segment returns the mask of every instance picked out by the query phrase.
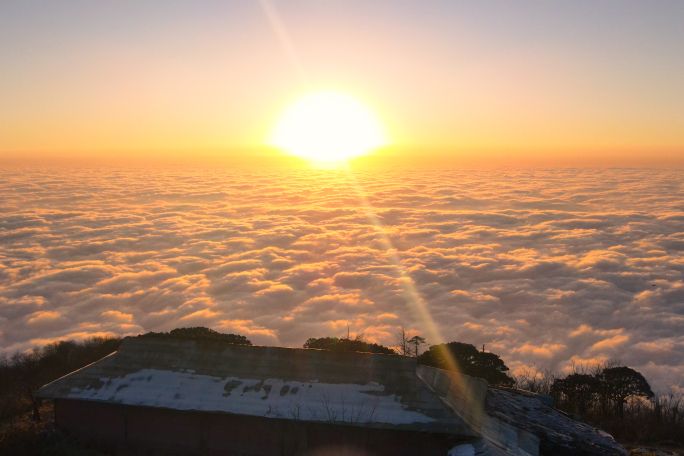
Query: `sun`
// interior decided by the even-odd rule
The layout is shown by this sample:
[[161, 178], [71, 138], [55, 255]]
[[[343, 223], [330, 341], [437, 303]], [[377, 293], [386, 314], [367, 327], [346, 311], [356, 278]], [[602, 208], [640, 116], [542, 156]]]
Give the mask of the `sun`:
[[275, 126], [268, 141], [268, 145], [283, 149], [293, 155], [317, 161], [338, 161], [366, 154], [378, 148], [389, 145], [389, 142], [381, 126], [371, 110], [354, 98], [337, 92], [323, 92], [306, 95], [285, 111]]

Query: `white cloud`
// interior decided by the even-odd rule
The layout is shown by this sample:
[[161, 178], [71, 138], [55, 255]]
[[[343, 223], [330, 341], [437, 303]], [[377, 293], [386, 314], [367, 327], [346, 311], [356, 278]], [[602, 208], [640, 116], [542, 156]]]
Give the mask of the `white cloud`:
[[301, 346], [306, 338], [346, 334], [347, 326], [379, 343], [391, 345], [393, 329], [402, 324], [429, 336], [427, 325], [409, 303], [402, 270], [408, 274], [445, 341], [458, 340], [492, 348], [512, 367], [535, 362], [560, 370], [574, 361], [614, 358], [648, 374], [657, 385], [683, 383], [684, 349], [681, 333], [684, 317], [684, 180], [678, 171], [633, 170], [463, 171], [434, 170], [390, 171], [288, 170], [275, 171], [62, 169], [0, 170], [0, 349], [11, 351], [45, 341], [99, 334], [125, 334], [199, 324], [244, 334], [258, 343]]

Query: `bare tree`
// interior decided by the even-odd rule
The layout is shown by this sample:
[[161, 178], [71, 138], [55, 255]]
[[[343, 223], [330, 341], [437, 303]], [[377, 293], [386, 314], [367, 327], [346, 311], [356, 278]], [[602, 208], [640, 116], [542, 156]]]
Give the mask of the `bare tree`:
[[522, 366], [516, 370], [515, 379], [515, 387], [519, 389], [541, 394], [550, 395], [551, 393], [551, 387], [556, 379], [560, 378], [560, 374], [545, 367], [543, 368], [539, 368], [535, 365], [530, 366]]
[[596, 376], [600, 376], [604, 370], [615, 367], [619, 367], [621, 364], [621, 360], [618, 358], [612, 358], [605, 360], [601, 361], [597, 361], [588, 366], [587, 369], [591, 375]]
[[411, 348], [409, 342], [409, 336], [403, 324], [399, 329], [395, 337], [395, 343], [398, 348], [400, 355], [406, 356], [410, 356], [411, 352]]

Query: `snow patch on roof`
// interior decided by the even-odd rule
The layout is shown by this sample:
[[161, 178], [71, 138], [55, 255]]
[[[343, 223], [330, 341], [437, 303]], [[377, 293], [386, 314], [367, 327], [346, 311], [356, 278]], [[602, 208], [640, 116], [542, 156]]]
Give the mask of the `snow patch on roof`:
[[401, 397], [394, 394], [385, 393], [385, 387], [377, 382], [371, 382], [365, 385], [353, 384], [336, 384], [322, 383], [315, 380], [304, 382], [269, 379], [263, 380], [232, 377], [225, 378], [195, 374], [191, 369], [184, 372], [150, 369], [144, 369], [118, 378], [101, 378], [102, 386], [98, 388], [72, 388], [68, 398], [107, 401], [130, 405], [162, 407], [171, 409], [222, 412], [248, 415], [316, 421], [359, 423], [383, 423], [396, 425], [437, 421], [416, 410], [410, 410], [400, 402]]

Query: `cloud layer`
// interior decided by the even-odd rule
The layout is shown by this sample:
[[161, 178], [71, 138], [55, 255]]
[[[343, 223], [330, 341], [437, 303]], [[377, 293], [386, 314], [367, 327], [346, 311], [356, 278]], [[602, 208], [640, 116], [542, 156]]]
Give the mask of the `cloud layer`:
[[684, 383], [684, 180], [679, 171], [651, 170], [397, 171], [298, 170], [256, 171], [53, 168], [0, 170], [0, 351], [15, 351], [58, 339], [167, 330], [181, 326], [201, 325], [242, 334], [258, 344], [300, 346], [308, 338], [362, 331], [371, 341], [391, 345], [396, 328], [402, 324], [437, 341], [427, 318], [416, 309], [414, 288], [444, 341], [456, 340], [476, 344], [501, 355], [510, 367], [535, 363], [560, 370], [575, 362], [614, 357], [646, 374], [658, 386]]

